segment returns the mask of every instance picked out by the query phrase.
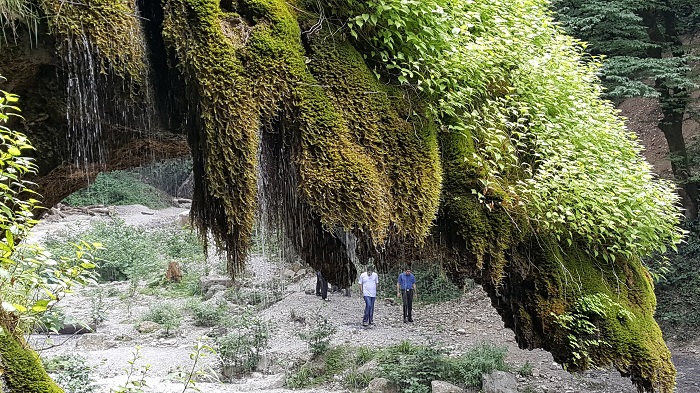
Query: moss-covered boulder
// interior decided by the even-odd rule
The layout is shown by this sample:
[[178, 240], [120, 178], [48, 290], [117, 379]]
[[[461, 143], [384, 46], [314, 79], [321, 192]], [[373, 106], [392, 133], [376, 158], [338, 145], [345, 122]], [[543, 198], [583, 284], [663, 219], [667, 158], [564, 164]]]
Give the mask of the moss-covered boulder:
[[0, 386], [4, 386], [4, 391], [15, 392], [38, 393], [63, 393], [62, 389], [56, 385], [46, 372], [43, 367], [40, 359], [36, 352], [27, 346], [22, 339], [14, 336], [8, 332], [4, 332], [0, 334]]

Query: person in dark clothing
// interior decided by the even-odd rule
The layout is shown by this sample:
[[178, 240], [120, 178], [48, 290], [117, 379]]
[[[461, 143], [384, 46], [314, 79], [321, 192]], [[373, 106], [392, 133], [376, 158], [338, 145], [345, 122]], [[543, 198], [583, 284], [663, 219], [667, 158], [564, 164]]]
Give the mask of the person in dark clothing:
[[403, 307], [403, 319], [404, 323], [413, 322], [412, 313], [412, 307], [413, 299], [417, 297], [415, 279], [410, 267], [406, 267], [404, 271], [398, 276], [397, 285], [397, 297], [402, 297]]
[[316, 288], [316, 296], [321, 296], [322, 300], [327, 300], [328, 284], [326, 280], [324, 278], [320, 270], [316, 272], [317, 277]]

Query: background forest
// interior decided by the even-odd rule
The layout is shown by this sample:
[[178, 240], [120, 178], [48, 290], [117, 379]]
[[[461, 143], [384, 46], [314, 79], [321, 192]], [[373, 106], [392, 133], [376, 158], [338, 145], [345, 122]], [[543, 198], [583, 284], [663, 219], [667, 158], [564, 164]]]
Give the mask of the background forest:
[[[698, 315], [692, 304], [696, 304], [700, 292], [694, 283], [698, 278], [698, 207], [700, 172], [699, 128], [700, 110], [698, 83], [700, 79], [700, 7], [693, 1], [565, 1], [554, 0], [553, 7], [559, 14], [558, 19], [568, 33], [586, 42], [587, 51], [593, 56], [604, 57], [601, 79], [606, 88], [605, 96], [625, 109], [624, 100], [634, 97], [645, 97], [647, 100], [631, 100], [631, 105], [639, 105], [640, 109], [632, 109], [622, 113], [630, 117], [629, 128], [638, 133], [647, 149], [645, 155], [660, 175], [672, 177], [678, 185], [685, 210], [684, 226], [689, 232], [686, 242], [679, 246], [678, 253], [671, 252], [646, 260], [658, 280], [656, 290], [658, 303], [657, 317], [666, 329], [682, 336], [698, 330]], [[665, 140], [663, 157], [654, 152], [654, 137], [661, 134]], [[669, 161], [671, 172], [666, 170]]]

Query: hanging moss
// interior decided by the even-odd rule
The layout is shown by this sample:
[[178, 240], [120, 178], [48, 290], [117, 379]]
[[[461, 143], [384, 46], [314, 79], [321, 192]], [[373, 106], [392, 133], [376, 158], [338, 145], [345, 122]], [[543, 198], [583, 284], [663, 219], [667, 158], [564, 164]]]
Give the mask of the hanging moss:
[[[355, 50], [342, 40], [312, 47], [314, 62], [308, 66], [296, 14], [284, 1], [240, 1], [235, 10], [220, 10], [216, 1], [167, 1], [163, 33], [168, 46], [173, 50], [200, 112], [193, 130], [195, 165], [202, 169], [201, 190], [195, 197], [193, 209], [203, 234], [210, 229], [230, 257], [232, 274], [241, 268], [248, 245], [256, 208], [257, 153], [260, 133], [277, 121], [285, 123], [290, 131], [289, 143], [297, 144], [293, 158], [299, 177], [299, 190], [328, 232], [338, 228], [363, 232], [378, 245], [386, 238], [389, 228], [420, 241], [429, 230], [438, 204], [441, 178], [434, 127], [414, 128], [392, 104], [388, 96], [401, 93], [383, 88], [376, 80]], [[399, 95], [399, 106], [409, 104]], [[380, 116], [374, 115], [376, 109], [384, 110]], [[413, 165], [413, 173], [405, 171]], [[367, 92], [378, 93], [374, 98]]]
[[63, 393], [63, 390], [54, 383], [45, 371], [37, 354], [29, 348], [18, 338], [8, 333], [0, 333], [0, 379], [5, 382], [5, 387], [12, 392], [41, 393]]
[[[67, 41], [73, 40], [86, 41], [88, 45], [94, 46], [96, 52], [100, 54], [98, 58], [100, 70], [104, 75], [113, 73], [124, 79], [132, 81], [138, 86], [143, 86], [146, 81], [147, 70], [145, 61], [145, 47], [141, 39], [139, 17], [137, 13], [135, 1], [111, 0], [92, 0], [88, 3], [78, 2], [66, 2], [58, 0], [42, 0], [40, 4], [53, 35], [62, 38]], [[81, 53], [66, 53], [65, 56], [79, 57], [85, 55]], [[68, 44], [64, 41], [58, 44], [64, 46]]]
[[311, 71], [321, 84], [328, 86], [326, 91], [349, 131], [356, 150], [362, 151], [371, 159], [379, 174], [390, 213], [390, 219], [398, 233], [418, 241], [422, 240], [431, 228], [438, 207], [442, 178], [437, 146], [437, 131], [434, 122], [411, 113], [410, 108], [419, 113], [422, 104], [406, 92], [380, 84], [367, 67], [361, 55], [348, 42], [329, 35], [321, 34], [311, 39], [309, 66]]
[[177, 0], [164, 2], [163, 36], [166, 44], [178, 59], [178, 66], [184, 77], [195, 113], [190, 133], [195, 175], [195, 191], [192, 212], [201, 234], [205, 237], [208, 230], [212, 231], [218, 244], [228, 254], [230, 273], [238, 272], [243, 266], [255, 213], [256, 157], [262, 100], [253, 96], [252, 81], [245, 73], [233, 42], [223, 34], [220, 19], [227, 16], [221, 12], [216, 1], [197, 1]]
[[599, 265], [584, 252], [573, 248], [562, 248], [551, 241], [546, 243], [544, 263], [537, 264], [540, 273], [535, 281], [538, 292], [535, 311], [545, 327], [562, 347], [552, 346], [552, 354], [567, 368], [573, 371], [584, 370], [589, 368], [613, 365], [625, 376], [631, 376], [634, 383], [648, 391], [671, 392], [675, 383], [675, 369], [659, 328], [653, 317], [656, 304], [651, 277], [639, 260], [621, 260], [605, 265]]
[[[474, 135], [437, 130], [433, 121], [424, 115], [424, 104], [415, 95], [377, 80], [362, 56], [341, 34], [309, 29], [318, 19], [308, 7], [279, 0], [243, 0], [221, 3], [216, 0], [164, 0], [163, 36], [172, 66], [180, 72], [189, 106], [187, 123], [195, 170], [195, 192], [192, 213], [203, 237], [210, 232], [229, 258], [229, 272], [234, 275], [243, 268], [258, 207], [258, 184], [266, 174], [259, 172], [259, 157], [281, 153], [274, 165], [278, 186], [287, 180], [293, 189], [277, 192], [284, 201], [265, 202], [276, 205], [284, 235], [293, 238], [296, 252], [326, 276], [348, 283], [355, 278], [343, 237], [357, 237], [358, 252], [381, 254], [389, 263], [399, 263], [406, 247], [420, 246], [436, 221], [443, 232], [421, 251], [428, 253], [446, 237], [449, 270], [481, 282], [522, 348], [546, 348], [571, 371], [612, 364], [645, 390], [666, 392], [672, 389], [675, 372], [653, 316], [655, 303], [651, 282], [639, 260], [618, 258], [614, 263], [597, 261], [586, 254], [576, 242], [564, 247], [545, 233], [534, 234], [528, 221], [518, 214], [517, 201], [502, 188], [482, 197], [484, 170], [473, 163]], [[141, 46], [132, 41], [135, 22], [133, 4], [99, 0], [86, 7], [45, 0], [43, 5], [55, 34], [65, 37], [85, 35], [99, 52], [102, 71], [133, 78], [143, 74]], [[508, 93], [508, 82], [503, 80], [483, 94], [493, 99]], [[516, 171], [500, 174], [513, 183], [522, 173]], [[511, 211], [498, 206], [507, 197]]]

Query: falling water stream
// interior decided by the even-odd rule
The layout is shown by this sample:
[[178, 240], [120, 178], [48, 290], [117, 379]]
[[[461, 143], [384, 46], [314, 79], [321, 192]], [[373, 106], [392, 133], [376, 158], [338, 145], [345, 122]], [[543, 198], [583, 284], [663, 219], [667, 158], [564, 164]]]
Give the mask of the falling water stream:
[[[90, 33], [83, 30], [83, 34], [72, 34], [67, 36], [62, 45], [63, 68], [67, 76], [66, 105], [67, 135], [70, 148], [70, 161], [79, 168], [86, 168], [91, 164], [104, 165], [108, 159], [108, 144], [112, 141], [124, 140], [118, 133], [146, 133], [151, 130], [155, 114], [154, 101], [148, 75], [119, 76], [111, 66], [103, 57], [98, 46], [90, 40]], [[134, 67], [143, 70], [144, 75], [150, 69], [146, 41], [141, 24], [136, 24], [136, 30], [126, 35], [143, 47], [142, 67]], [[136, 83], [136, 77], [144, 82]]]

